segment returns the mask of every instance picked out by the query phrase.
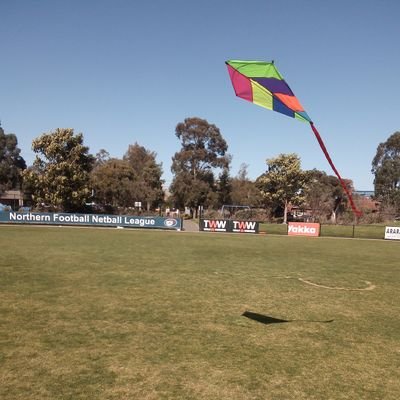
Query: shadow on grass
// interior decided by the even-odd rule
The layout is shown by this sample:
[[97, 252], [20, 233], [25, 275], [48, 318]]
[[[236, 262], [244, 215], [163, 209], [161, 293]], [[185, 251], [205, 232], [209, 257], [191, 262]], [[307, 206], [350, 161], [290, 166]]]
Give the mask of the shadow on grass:
[[323, 323], [330, 323], [334, 321], [333, 319], [331, 320], [289, 320], [274, 318], [273, 317], [261, 314], [248, 311], [246, 311], [241, 315], [243, 316], [250, 319], [261, 323], [266, 325], [282, 323], [297, 322], [302, 322]]

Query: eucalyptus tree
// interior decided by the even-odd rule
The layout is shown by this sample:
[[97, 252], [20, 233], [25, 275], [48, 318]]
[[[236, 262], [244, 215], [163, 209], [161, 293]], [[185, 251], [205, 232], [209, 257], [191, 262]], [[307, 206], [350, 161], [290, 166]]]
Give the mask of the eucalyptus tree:
[[371, 170], [375, 177], [374, 181], [375, 193], [376, 198], [382, 202], [384, 207], [394, 209], [395, 214], [400, 212], [400, 132], [395, 132], [384, 142], [379, 144], [377, 148], [376, 154], [372, 162], [372, 170]]
[[[334, 176], [328, 175], [323, 171], [314, 169], [312, 170], [306, 171], [306, 175], [305, 202], [307, 206], [311, 211], [312, 216], [321, 221], [328, 218], [335, 223], [339, 213], [345, 211], [348, 203], [348, 198], [344, 191], [338, 178]], [[352, 182], [349, 180], [344, 180], [346, 185], [350, 189], [352, 189]]]
[[18, 146], [18, 141], [16, 135], [11, 133], [6, 134], [0, 125], [0, 192], [21, 187], [22, 176], [21, 173], [26, 167], [25, 161], [20, 154], [21, 152]]
[[211, 204], [215, 198], [215, 194], [217, 190], [217, 172], [221, 171], [223, 179], [229, 169], [230, 161], [230, 156], [227, 154], [228, 146], [219, 129], [219, 128], [205, 120], [197, 117], [187, 118], [176, 126], [175, 134], [181, 143], [181, 150], [175, 153], [172, 159], [172, 163], [171, 170], [174, 175], [170, 188], [172, 200], [176, 206], [180, 208], [186, 206], [190, 208], [192, 215], [198, 206], [207, 206]]
[[156, 161], [157, 154], [136, 143], [132, 145], [129, 145], [128, 149], [123, 158], [130, 166], [134, 173], [137, 191], [134, 194], [136, 201], [140, 201], [147, 206], [147, 210], [158, 206], [164, 201], [164, 192], [163, 187], [164, 181], [162, 177], [163, 172], [162, 168], [162, 164]]
[[255, 182], [248, 177], [248, 165], [243, 162], [240, 167], [238, 172], [236, 176], [232, 178], [231, 183], [232, 188], [231, 193], [232, 205], [248, 206], [255, 207], [260, 205], [262, 200], [260, 192], [257, 188]]

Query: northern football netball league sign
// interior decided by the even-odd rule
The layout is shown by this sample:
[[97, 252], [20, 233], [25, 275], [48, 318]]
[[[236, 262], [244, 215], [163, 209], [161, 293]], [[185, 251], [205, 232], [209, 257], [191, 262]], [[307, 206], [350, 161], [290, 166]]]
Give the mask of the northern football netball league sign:
[[120, 227], [133, 228], [146, 228], [169, 229], [182, 230], [182, 220], [178, 218], [150, 217], [123, 215], [77, 214], [79, 213], [50, 213], [28, 212], [4, 212], [0, 214], [0, 223], [28, 224], [51, 225], [86, 226]]

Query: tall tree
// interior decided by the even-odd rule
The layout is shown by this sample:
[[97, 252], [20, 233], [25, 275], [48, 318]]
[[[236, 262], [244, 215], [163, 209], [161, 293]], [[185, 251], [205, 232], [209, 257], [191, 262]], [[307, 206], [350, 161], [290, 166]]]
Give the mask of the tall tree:
[[91, 182], [94, 193], [94, 198], [95, 202], [107, 208], [111, 206], [112, 208], [121, 207], [132, 207], [135, 201], [135, 197], [134, 193], [136, 192], [135, 184], [136, 180], [134, 171], [129, 163], [125, 160], [112, 158], [100, 163], [97, 163], [91, 174]]
[[104, 149], [100, 149], [98, 153], [96, 153], [95, 158], [95, 166], [102, 165], [106, 163], [106, 162], [110, 160], [110, 155], [108, 151]]
[[[338, 178], [334, 176], [327, 175], [325, 172], [314, 169], [306, 172], [305, 204], [311, 209], [312, 216], [321, 221], [328, 217], [335, 223], [339, 211], [344, 211], [347, 205], [347, 197]], [[352, 182], [346, 179], [345, 182], [350, 191], [352, 191]]]
[[219, 175], [219, 177], [217, 183], [217, 201], [216, 208], [220, 208], [224, 205], [228, 205], [232, 203], [232, 199], [231, 195], [232, 189], [232, 181], [229, 175], [229, 170], [228, 168], [224, 168], [222, 172]]
[[228, 146], [217, 127], [203, 119], [193, 117], [186, 119], [177, 125], [175, 133], [177, 137], [181, 142], [181, 150], [173, 156], [171, 169], [174, 175], [173, 181], [170, 188], [173, 201], [177, 207], [182, 207], [186, 206], [190, 208], [192, 215], [199, 205], [208, 206], [208, 199], [213, 197], [211, 194], [216, 191], [216, 178], [214, 174], [217, 169], [223, 170], [229, 168], [230, 158], [227, 153]]
[[83, 145], [83, 137], [82, 133], [75, 135], [73, 129], [65, 129], [59, 128], [54, 131], [49, 133], [45, 133], [33, 141], [32, 146], [33, 151], [37, 154], [32, 167], [24, 171], [24, 178], [32, 190], [33, 199], [36, 205], [45, 204], [49, 205], [55, 209], [61, 211], [79, 211], [83, 209], [85, 204], [91, 196], [91, 190], [89, 182], [89, 174], [92, 168], [94, 161], [94, 157], [90, 155], [88, 147]]
[[165, 182], [161, 179], [163, 171], [162, 171], [162, 163], [157, 163], [156, 158], [157, 154], [136, 143], [128, 146], [129, 147], [123, 158], [130, 165], [134, 172], [137, 185], [136, 201], [140, 201], [144, 204], [147, 204], [147, 211], [152, 207], [160, 205], [164, 198], [163, 183]]
[[254, 181], [249, 179], [247, 170], [248, 166], [247, 164], [241, 164], [238, 174], [233, 178], [231, 182], [232, 188], [231, 196], [233, 205], [250, 206], [255, 207], [261, 204], [261, 197], [260, 192], [256, 186]]
[[292, 154], [281, 154], [275, 158], [267, 159], [267, 171], [257, 178], [256, 184], [260, 191], [266, 203], [272, 207], [282, 207], [284, 211], [284, 223], [287, 223], [288, 204], [300, 204], [304, 199], [304, 191], [306, 179], [305, 173], [301, 169], [300, 158], [294, 153]]
[[376, 154], [372, 162], [372, 172], [375, 176], [374, 182], [375, 190], [375, 196], [383, 203], [384, 207], [394, 208], [395, 212], [400, 212], [400, 132], [395, 132], [384, 142], [378, 145]]
[[24, 160], [21, 156], [16, 135], [14, 134], [6, 134], [0, 125], [0, 193], [5, 190], [20, 188], [22, 177], [21, 172], [26, 168], [26, 164]]
[[161, 179], [162, 171], [162, 165], [156, 162], [156, 153], [150, 151], [136, 143], [134, 145], [130, 145], [122, 160], [115, 158], [109, 158], [109, 154], [103, 149], [96, 156], [96, 163], [91, 175], [92, 183], [95, 194], [95, 201], [100, 204], [115, 207], [133, 207], [136, 202], [141, 202], [143, 206], [147, 206], [147, 211], [158, 206], [163, 200], [164, 194], [162, 186], [164, 181]]

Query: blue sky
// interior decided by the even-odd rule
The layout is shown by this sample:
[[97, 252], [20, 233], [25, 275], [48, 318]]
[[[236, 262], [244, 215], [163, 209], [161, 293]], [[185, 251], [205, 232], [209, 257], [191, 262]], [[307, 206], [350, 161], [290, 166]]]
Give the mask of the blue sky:
[[175, 135], [175, 126], [186, 118], [196, 116], [205, 119], [219, 127], [233, 157], [231, 174], [236, 175], [241, 164], [247, 163], [249, 175], [253, 180], [266, 170], [265, 160], [281, 153], [296, 153], [301, 157], [303, 169], [317, 168], [333, 174], [308, 125], [236, 98], [231, 87], [224, 61], [230, 59], [275, 60], [276, 65], [318, 128], [341, 175], [353, 180], [357, 190], [373, 190], [373, 176], [370, 171], [377, 146], [400, 128], [399, 104], [400, 80], [400, 2], [396, 0], [313, 1], [207, 0], [132, 1], [124, 0], [0, 0], [0, 118], [4, 131], [17, 134], [22, 155], [29, 165], [33, 162], [32, 140], [43, 133], [66, 126], [84, 134], [85, 143], [93, 154], [104, 148], [114, 157], [122, 157], [129, 145], [136, 142], [157, 153], [157, 160], [162, 163], [166, 182], [171, 183], [171, 157], [181, 146]]

